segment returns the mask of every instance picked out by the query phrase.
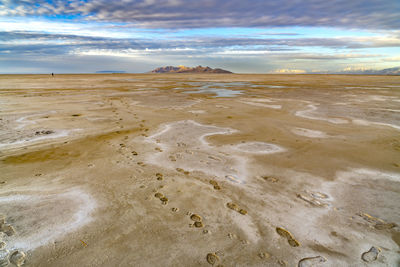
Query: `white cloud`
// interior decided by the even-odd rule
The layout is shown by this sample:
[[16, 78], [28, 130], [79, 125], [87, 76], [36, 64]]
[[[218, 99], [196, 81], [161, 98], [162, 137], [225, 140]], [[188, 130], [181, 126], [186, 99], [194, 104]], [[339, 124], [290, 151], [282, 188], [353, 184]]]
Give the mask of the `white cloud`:
[[295, 69], [278, 69], [274, 71], [271, 73], [282, 74], [303, 74], [307, 72], [305, 70]]
[[139, 35], [132, 31], [127, 31], [103, 28], [101, 24], [91, 23], [89, 26], [87, 23], [65, 22], [56, 21], [41, 19], [13, 18], [14, 19], [0, 17], [0, 29], [8, 32], [15, 31], [31, 31], [58, 34], [70, 34], [80, 36], [100, 37], [111, 38], [129, 38]]
[[400, 64], [400, 56], [394, 56], [396, 57], [392, 57], [384, 58], [383, 61], [394, 62], [399, 62]]

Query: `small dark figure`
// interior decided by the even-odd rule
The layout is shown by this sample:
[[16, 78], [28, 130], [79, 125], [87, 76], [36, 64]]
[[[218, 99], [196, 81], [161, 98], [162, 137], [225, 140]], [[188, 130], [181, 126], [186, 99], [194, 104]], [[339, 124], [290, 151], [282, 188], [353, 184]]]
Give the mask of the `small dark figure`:
[[54, 77], [54, 73], [52, 73], [52, 77]]

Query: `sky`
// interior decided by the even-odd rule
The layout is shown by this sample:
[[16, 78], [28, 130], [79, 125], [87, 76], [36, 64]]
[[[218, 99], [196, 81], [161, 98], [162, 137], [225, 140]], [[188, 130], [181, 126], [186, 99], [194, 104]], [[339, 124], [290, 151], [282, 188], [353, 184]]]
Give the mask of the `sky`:
[[327, 73], [400, 67], [400, 0], [213, 0], [122, 0], [118, 1], [104, 0], [0, 0], [0, 73], [91, 73], [108, 70], [142, 73], [161, 66], [177, 65], [194, 66], [198, 65], [222, 68], [238, 73]]

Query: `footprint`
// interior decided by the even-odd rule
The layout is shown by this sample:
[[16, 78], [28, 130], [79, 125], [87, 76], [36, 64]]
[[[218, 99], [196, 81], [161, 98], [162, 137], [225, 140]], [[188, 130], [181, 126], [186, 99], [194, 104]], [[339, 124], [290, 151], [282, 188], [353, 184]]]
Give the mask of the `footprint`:
[[243, 215], [246, 215], [247, 214], [247, 210], [240, 208], [237, 204], [230, 202], [226, 204], [228, 208], [229, 208], [238, 212]]
[[163, 180], [163, 174], [161, 173], [156, 173], [157, 180]]
[[287, 266], [288, 265], [287, 261], [280, 259], [279, 260], [278, 258], [277, 263], [282, 266]]
[[219, 158], [211, 155], [207, 157], [209, 158], [216, 161], [220, 162], [222, 160]]
[[221, 188], [217, 182], [218, 181], [212, 180], [209, 181], [209, 182], [212, 186], [213, 184], [214, 189], [216, 190], [220, 190]]
[[167, 205], [169, 200], [167, 200], [169, 199], [162, 194], [163, 193], [157, 192], [154, 196], [159, 199], [161, 200], [159, 201], [161, 201], [163, 205]]
[[329, 197], [328, 195], [323, 193], [317, 192], [310, 192], [311, 195], [315, 198], [324, 199], [328, 199]]
[[230, 202], [226, 204], [228, 208], [232, 209], [233, 210], [237, 211], [239, 208], [237, 204]]
[[309, 257], [301, 259], [298, 264], [298, 267], [309, 267], [318, 266], [322, 263], [323, 263], [327, 261], [326, 258], [325, 258], [321, 256], [316, 256], [314, 257]]
[[216, 264], [219, 261], [219, 257], [214, 253], [208, 253], [206, 257], [207, 262], [212, 265]]
[[367, 262], [371, 262], [376, 260], [378, 257], [381, 250], [378, 246], [378, 248], [373, 246], [374, 247], [371, 247], [369, 251], [363, 253], [361, 257], [363, 261]]
[[317, 207], [326, 207], [330, 205], [322, 200], [325, 200], [329, 198], [329, 196], [328, 195], [318, 192], [307, 192], [306, 190], [306, 192], [302, 194], [300, 193], [297, 194], [297, 197], [310, 204]]
[[202, 222], [201, 221], [199, 222], [195, 222], [194, 225], [196, 228], [202, 228], [204, 226]]
[[167, 197], [163, 197], [159, 199], [161, 200], [159, 201], [161, 201], [163, 205], [167, 205], [169, 200], [168, 199]]
[[185, 169], [180, 168], [176, 168], [176, 172], [177, 171], [186, 175], [189, 175], [191, 173], [188, 171], [183, 170]]
[[188, 145], [182, 142], [178, 142], [177, 145], [179, 147], [185, 147]]
[[225, 178], [230, 181], [236, 183], [241, 183], [241, 181], [239, 179], [232, 175], [226, 175]]
[[155, 193], [154, 197], [155, 195], [155, 197], [160, 199], [161, 198], [165, 196], [161, 193], [159, 192], [158, 192], [156, 193]]
[[397, 226], [397, 224], [393, 223], [378, 223], [374, 225], [375, 229], [380, 230], [384, 230], [391, 229]]
[[2, 232], [6, 234], [7, 236], [11, 236], [15, 234], [15, 230], [14, 229], [11, 225], [6, 223], [4, 218], [0, 218], [0, 232]]
[[195, 222], [194, 223], [193, 225], [197, 228], [200, 228], [204, 226], [202, 222], [202, 217], [200, 215], [196, 214], [192, 214], [190, 217], [191, 220]]
[[374, 228], [378, 230], [382, 230], [391, 229], [397, 226], [397, 224], [393, 223], [389, 223], [384, 221], [384, 220], [378, 218], [366, 213], [361, 212], [356, 215], [358, 215], [368, 222], [372, 224], [373, 224]]
[[201, 216], [197, 214], [192, 214], [190, 218], [191, 220], [197, 222], [201, 222], [202, 220]]
[[279, 235], [287, 239], [288, 242], [290, 246], [295, 247], [301, 246], [300, 245], [300, 244], [293, 236], [290, 232], [283, 228], [279, 227], [277, 227], [276, 230]]
[[259, 259], [263, 259], [266, 260], [270, 258], [272, 256], [267, 252], [261, 252], [257, 255], [261, 258]]
[[240, 214], [245, 215], [247, 214], [247, 210], [243, 209], [240, 209], [239, 212]]
[[23, 251], [18, 251], [18, 250], [11, 253], [9, 258], [10, 262], [19, 267], [23, 265], [25, 261], [26, 255]]
[[228, 233], [228, 235], [227, 236], [231, 239], [233, 239], [237, 237], [236, 235], [232, 233]]
[[279, 180], [280, 179], [270, 176], [261, 176], [261, 179], [262, 177], [265, 181], [273, 183], [277, 183]]

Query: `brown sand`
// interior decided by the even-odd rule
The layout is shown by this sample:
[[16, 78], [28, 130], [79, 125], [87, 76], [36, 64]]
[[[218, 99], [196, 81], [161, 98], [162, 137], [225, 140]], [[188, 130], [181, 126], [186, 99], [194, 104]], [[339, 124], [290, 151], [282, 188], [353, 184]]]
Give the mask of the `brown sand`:
[[[184, 74], [154, 75], [109, 74], [102, 75], [1, 75], [0, 83], [0, 266], [10, 262], [27, 266], [211, 266], [298, 266], [349, 266], [363, 266], [367, 261], [375, 266], [397, 266], [400, 262], [400, 77], [386, 76], [279, 75], [198, 75]], [[242, 92], [231, 97], [215, 97], [215, 88]], [[189, 93], [199, 89], [209, 88], [205, 93]]]

